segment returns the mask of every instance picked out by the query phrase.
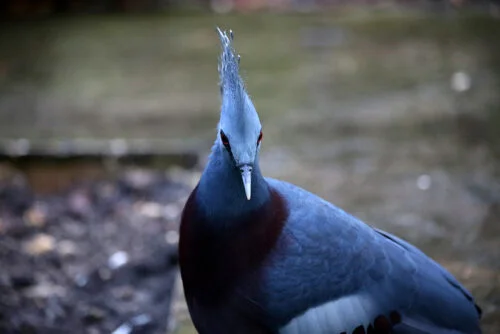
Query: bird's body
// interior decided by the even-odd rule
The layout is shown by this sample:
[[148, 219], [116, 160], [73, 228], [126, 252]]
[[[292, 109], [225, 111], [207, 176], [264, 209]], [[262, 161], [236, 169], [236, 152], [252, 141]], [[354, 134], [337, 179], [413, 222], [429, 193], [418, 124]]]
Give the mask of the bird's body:
[[[262, 177], [258, 162], [258, 151], [262, 137], [258, 117], [242, 85], [234, 89], [234, 81], [224, 82], [224, 63], [220, 65], [223, 106], [219, 127], [220, 137], [216, 140], [209, 160], [198, 185], [193, 191], [185, 206], [182, 218], [179, 249], [181, 273], [190, 314], [199, 334], [232, 333], [315, 334], [370, 333], [420, 334], [424, 333], [447, 334], [475, 334], [481, 332], [479, 325], [480, 311], [469, 292], [442, 267], [411, 245], [387, 233], [373, 228], [317, 196], [289, 183]], [[232, 51], [229, 38], [219, 30], [223, 44], [222, 62], [231, 60]], [[249, 167], [252, 183], [246, 179]]]

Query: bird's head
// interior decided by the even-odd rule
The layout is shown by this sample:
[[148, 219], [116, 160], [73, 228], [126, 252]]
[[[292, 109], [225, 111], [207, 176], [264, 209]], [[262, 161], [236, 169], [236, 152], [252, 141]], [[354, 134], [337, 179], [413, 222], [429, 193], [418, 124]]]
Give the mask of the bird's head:
[[258, 115], [252, 102], [245, 89], [244, 84], [239, 74], [239, 63], [240, 57], [235, 52], [232, 45], [233, 39], [233, 34], [231, 30], [229, 34], [217, 28], [222, 47], [219, 63], [220, 86], [221, 98], [221, 113], [218, 128], [218, 137], [216, 143], [223, 152], [223, 154], [228, 163], [233, 165], [241, 175], [243, 186], [247, 199], [250, 200], [251, 196], [251, 190], [252, 174], [254, 166], [257, 162], [258, 154], [262, 139], [262, 127]]

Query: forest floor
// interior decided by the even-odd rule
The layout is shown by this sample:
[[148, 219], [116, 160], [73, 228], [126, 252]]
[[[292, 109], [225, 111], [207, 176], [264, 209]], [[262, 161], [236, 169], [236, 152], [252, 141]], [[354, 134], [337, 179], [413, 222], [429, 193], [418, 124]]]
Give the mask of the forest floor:
[[166, 333], [168, 328], [172, 294], [177, 274], [177, 259], [178, 221], [183, 202], [190, 190], [189, 173], [178, 171], [175, 176], [141, 170], [127, 170], [112, 180], [91, 181], [75, 184], [68, 190], [48, 195], [38, 195], [33, 193], [22, 174], [4, 166], [0, 166], [0, 296], [0, 332], [4, 334], [17, 333], [116, 333]]

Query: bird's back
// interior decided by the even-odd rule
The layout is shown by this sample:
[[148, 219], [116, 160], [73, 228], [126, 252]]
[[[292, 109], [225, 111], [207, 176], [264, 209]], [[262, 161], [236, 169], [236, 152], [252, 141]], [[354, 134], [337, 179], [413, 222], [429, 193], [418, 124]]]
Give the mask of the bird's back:
[[289, 183], [267, 178], [269, 185], [283, 197], [288, 209], [288, 217], [283, 230], [281, 244], [270, 259], [266, 272], [265, 289], [265, 305], [270, 314], [288, 325], [281, 329], [281, 333], [314, 333], [351, 332], [359, 326], [367, 327], [374, 326], [377, 318], [381, 327], [384, 321], [395, 324], [395, 333], [480, 333], [479, 324], [480, 312], [468, 291], [447, 271], [412, 245], [392, 235], [369, 226], [319, 197]]

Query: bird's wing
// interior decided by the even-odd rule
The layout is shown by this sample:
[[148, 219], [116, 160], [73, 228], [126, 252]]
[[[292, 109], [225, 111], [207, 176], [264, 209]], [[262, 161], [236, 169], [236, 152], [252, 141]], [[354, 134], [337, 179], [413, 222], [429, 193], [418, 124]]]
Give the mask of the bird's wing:
[[479, 324], [480, 313], [468, 291], [462, 286], [443, 268], [410, 244], [388, 233], [372, 228], [338, 208], [301, 188], [278, 180], [268, 179], [269, 184], [285, 198], [289, 212], [281, 243], [265, 270], [265, 305], [272, 316], [286, 324], [281, 328], [280, 333], [287, 334], [312, 333], [351, 333], [361, 325], [367, 332], [370, 326], [383, 328], [394, 324], [394, 333], [480, 333]]

